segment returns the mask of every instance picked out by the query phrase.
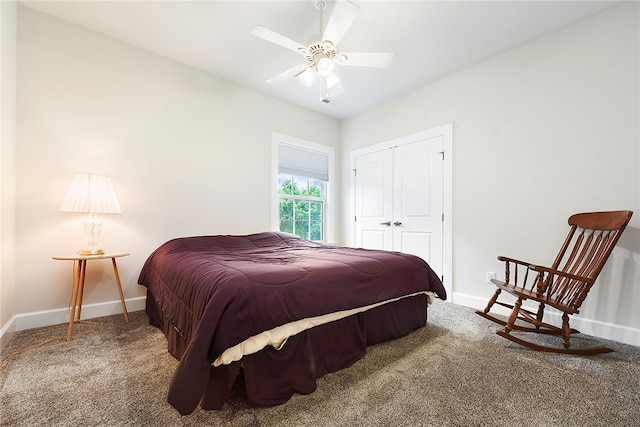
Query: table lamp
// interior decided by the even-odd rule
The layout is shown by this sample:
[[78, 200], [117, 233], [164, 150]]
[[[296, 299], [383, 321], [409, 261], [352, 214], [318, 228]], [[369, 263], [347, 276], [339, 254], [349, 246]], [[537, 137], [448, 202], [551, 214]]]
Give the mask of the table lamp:
[[100, 237], [102, 228], [102, 220], [96, 215], [100, 213], [122, 213], [113, 187], [110, 178], [106, 176], [83, 173], [78, 173], [74, 177], [69, 188], [61, 207], [61, 212], [78, 212], [89, 213], [88, 218], [84, 220], [84, 231], [88, 240], [88, 244], [87, 248], [79, 250], [77, 253], [81, 255], [99, 255], [104, 254], [104, 251], [98, 247], [98, 241]]

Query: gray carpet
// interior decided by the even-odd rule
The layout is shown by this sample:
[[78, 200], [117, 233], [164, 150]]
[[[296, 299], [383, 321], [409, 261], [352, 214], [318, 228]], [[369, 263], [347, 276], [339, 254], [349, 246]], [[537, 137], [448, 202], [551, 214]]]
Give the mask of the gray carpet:
[[[583, 357], [534, 352], [494, 335], [496, 325], [474, 314], [471, 309], [437, 301], [430, 310], [427, 326], [403, 338], [368, 348], [366, 356], [349, 368], [319, 379], [317, 391], [307, 396], [297, 395], [284, 405], [268, 408], [249, 407], [244, 400], [242, 387], [234, 388], [231, 399], [220, 412], [198, 410], [183, 418], [166, 401], [167, 388], [177, 363], [167, 352], [163, 334], [148, 324], [144, 312], [131, 313], [129, 325], [124, 324], [121, 315], [97, 319], [98, 325], [78, 324], [72, 343], [59, 340], [8, 357], [0, 368], [0, 425], [5, 426], [183, 426], [219, 425], [232, 426], [273, 426], [360, 425], [400, 426], [638, 426], [640, 422], [640, 348], [583, 336], [575, 344], [603, 343], [613, 347], [617, 352], [599, 356]], [[66, 324], [18, 332], [3, 352], [2, 357], [54, 337], [66, 336]]]

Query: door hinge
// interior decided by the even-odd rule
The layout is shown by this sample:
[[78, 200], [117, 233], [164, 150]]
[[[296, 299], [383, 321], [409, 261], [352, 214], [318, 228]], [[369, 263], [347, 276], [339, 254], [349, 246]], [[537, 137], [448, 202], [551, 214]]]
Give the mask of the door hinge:
[[353, 171], [354, 176], [357, 176], [357, 169], [354, 168]]
[[441, 221], [444, 222], [445, 218], [444, 213], [442, 213], [441, 216]]
[[357, 222], [357, 216], [354, 216], [354, 222]]
[[443, 150], [442, 152], [440, 152], [442, 160], [446, 159], [445, 158], [445, 154]]

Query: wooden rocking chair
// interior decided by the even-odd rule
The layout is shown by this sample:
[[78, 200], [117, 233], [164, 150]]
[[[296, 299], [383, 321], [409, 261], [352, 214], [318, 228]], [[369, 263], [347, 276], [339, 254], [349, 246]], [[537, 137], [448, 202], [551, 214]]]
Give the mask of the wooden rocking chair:
[[[491, 280], [498, 288], [484, 310], [475, 312], [488, 319], [505, 326], [504, 330], [497, 330], [497, 334], [518, 344], [541, 351], [572, 354], [589, 355], [611, 352], [611, 348], [603, 347], [570, 348], [570, 335], [579, 332], [569, 327], [569, 315], [577, 314], [579, 309], [630, 219], [632, 215], [632, 211], [613, 211], [574, 214], [569, 219], [570, 231], [554, 262], [551, 267], [545, 267], [502, 256], [497, 257], [499, 261], [505, 262], [505, 281]], [[511, 334], [512, 331], [523, 331], [563, 336], [563, 347], [549, 347], [524, 340]], [[558, 327], [542, 321], [546, 304], [562, 312], [562, 327]], [[505, 321], [488, 314], [494, 303], [512, 309], [510, 317]], [[503, 290], [518, 298], [514, 304], [505, 303], [497, 300]], [[538, 309], [535, 313], [522, 308], [523, 301], [529, 299], [538, 302]], [[533, 327], [515, 323], [519, 320]]]

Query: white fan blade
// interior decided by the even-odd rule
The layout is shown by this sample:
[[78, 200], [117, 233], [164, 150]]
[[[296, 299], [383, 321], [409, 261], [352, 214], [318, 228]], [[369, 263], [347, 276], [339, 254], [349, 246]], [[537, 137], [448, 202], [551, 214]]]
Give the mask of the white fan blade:
[[356, 5], [345, 0], [337, 0], [325, 30], [322, 41], [331, 41], [335, 47], [340, 41], [360, 13], [360, 8]]
[[368, 67], [381, 68], [389, 68], [393, 59], [393, 53], [381, 52], [342, 52], [333, 60], [341, 65]]
[[302, 73], [308, 68], [307, 64], [299, 64], [295, 66], [272, 78], [267, 81], [268, 83], [273, 84], [280, 84], [292, 78], [297, 76]]
[[302, 54], [304, 54], [306, 47], [286, 37], [264, 27], [260, 26], [256, 26], [256, 27], [252, 29], [251, 34], [255, 36]]

